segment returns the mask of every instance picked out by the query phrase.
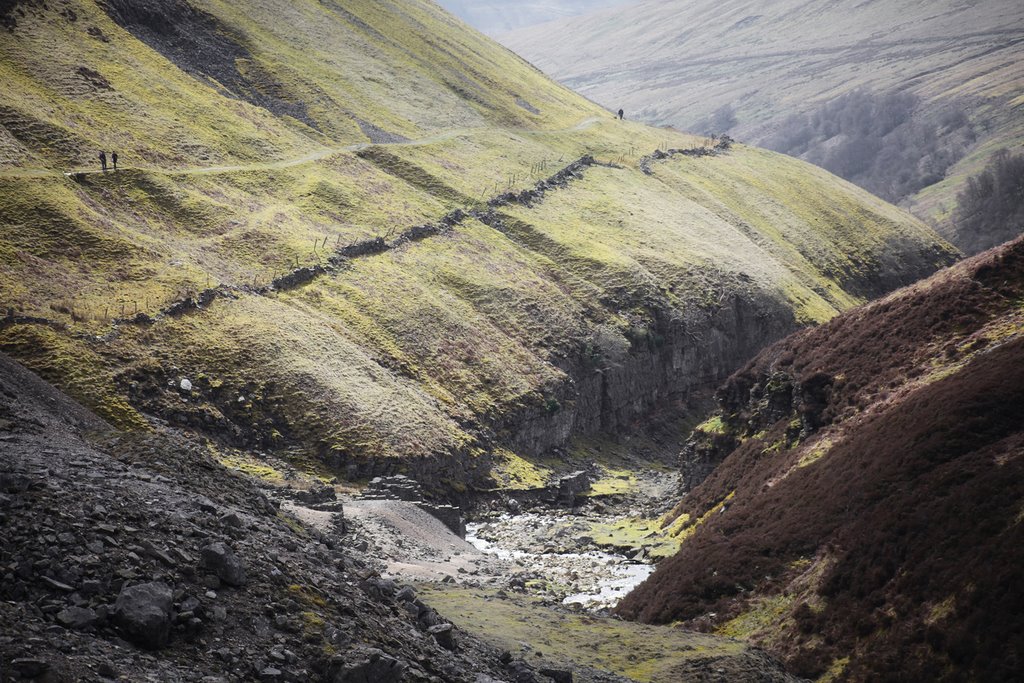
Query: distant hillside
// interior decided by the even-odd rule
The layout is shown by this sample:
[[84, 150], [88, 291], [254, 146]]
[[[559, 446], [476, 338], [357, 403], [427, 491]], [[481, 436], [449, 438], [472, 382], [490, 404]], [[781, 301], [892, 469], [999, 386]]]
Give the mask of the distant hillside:
[[1020, 582], [1024, 549], [1024, 316], [1024, 237], [876, 302], [845, 313], [825, 325], [796, 334], [764, 351], [719, 389], [720, 412], [697, 429], [683, 453], [684, 473], [692, 488], [673, 513], [687, 516], [697, 528], [681, 550], [620, 605], [621, 615], [653, 622], [675, 622], [754, 640], [781, 657], [795, 674], [836, 680], [1015, 680], [1024, 650], [1024, 594]]
[[750, 0], [676, 1], [631, 4], [501, 35], [503, 42], [548, 73], [610, 109], [624, 108], [628, 116], [654, 124], [669, 124], [694, 133], [727, 132], [741, 140], [770, 147], [816, 163], [893, 202], [902, 202], [958, 244], [974, 249], [995, 243], [983, 236], [964, 234], [952, 215], [958, 193], [1000, 148], [1020, 149], [1024, 139], [1024, 5], [1013, 0], [916, 2], [912, 1], [845, 3], [832, 0], [786, 0], [767, 5]]
[[[930, 273], [958, 257], [956, 251], [915, 218], [818, 168], [784, 156], [744, 146], [713, 148], [698, 138], [617, 120], [425, 0], [268, 0], [240, 5], [219, 0], [77, 0], [59, 4], [5, 3], [0, 49], [0, 236], [0, 347], [118, 426], [141, 430], [158, 420], [237, 446], [279, 453], [298, 465], [353, 479], [404, 469], [448, 492], [490, 483], [494, 472], [530, 472], [525, 461], [566, 445], [574, 436], [619, 430], [718, 381], [770, 341]], [[119, 151], [119, 171], [99, 172], [98, 150]]]
[[630, 0], [539, 0], [523, 2], [516, 0], [439, 0], [439, 4], [474, 27], [488, 34], [492, 35], [553, 20], [581, 14], [601, 8], [624, 3]]

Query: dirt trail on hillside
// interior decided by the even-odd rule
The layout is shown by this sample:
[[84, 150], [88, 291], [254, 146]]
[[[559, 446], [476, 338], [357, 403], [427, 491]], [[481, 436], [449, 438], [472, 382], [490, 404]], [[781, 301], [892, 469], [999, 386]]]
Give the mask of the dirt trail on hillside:
[[[178, 169], [166, 169], [150, 167], [122, 166], [117, 170], [138, 170], [162, 173], [169, 175], [186, 175], [230, 173], [258, 170], [277, 170], [314, 162], [339, 154], [361, 151], [368, 148], [381, 146], [400, 147], [426, 146], [490, 128], [477, 127], [454, 129], [415, 139], [384, 143], [357, 143], [348, 145], [327, 147], [298, 156], [273, 161], [244, 164], [187, 167]], [[0, 178], [38, 178], [68, 176], [91, 175], [116, 172], [90, 168], [65, 171], [46, 169], [20, 169], [0, 170]], [[568, 128], [549, 130], [541, 130], [504, 128], [499, 130], [513, 130], [521, 134], [556, 134], [581, 131], [589, 128], [602, 120], [596, 117], [590, 117]]]

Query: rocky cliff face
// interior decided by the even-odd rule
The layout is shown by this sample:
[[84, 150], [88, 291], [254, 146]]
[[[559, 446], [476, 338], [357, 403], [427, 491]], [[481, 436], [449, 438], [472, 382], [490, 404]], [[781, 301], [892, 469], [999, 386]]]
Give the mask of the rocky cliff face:
[[1005, 634], [1020, 630], [1020, 591], [994, 587], [1020, 567], [1020, 497], [1024, 412], [1024, 322], [1019, 301], [1024, 289], [1024, 240], [1018, 239], [812, 330], [801, 331], [766, 350], [727, 381], [718, 392], [720, 412], [699, 427], [684, 450], [684, 475], [690, 490], [675, 510], [694, 529], [680, 551], [620, 605], [622, 615], [656, 622], [676, 621], [754, 639], [785, 658], [796, 673], [813, 677], [832, 671], [851, 681], [893, 676], [916, 680], [1007, 679], [1021, 650], [1018, 638], [1006, 649]]
[[505, 424], [516, 448], [535, 456], [566, 444], [572, 436], [627, 432], [641, 419], [656, 409], [682, 402], [697, 393], [709, 390], [764, 346], [798, 327], [793, 315], [783, 304], [768, 299], [752, 300], [735, 296], [714, 311], [702, 311], [685, 319], [665, 315], [633, 340], [627, 352], [619, 358], [578, 358], [566, 367], [568, 379], [553, 395], [558, 407], [536, 409], [525, 414], [507, 416]]

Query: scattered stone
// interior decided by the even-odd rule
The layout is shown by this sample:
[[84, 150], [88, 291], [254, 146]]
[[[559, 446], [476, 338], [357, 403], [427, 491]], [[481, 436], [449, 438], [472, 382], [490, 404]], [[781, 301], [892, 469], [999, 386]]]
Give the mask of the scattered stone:
[[336, 501], [336, 490], [331, 486], [317, 481], [307, 490], [299, 490], [294, 493], [294, 497], [301, 502], [312, 505], [324, 503], [331, 503]]
[[168, 644], [172, 615], [172, 590], [163, 582], [151, 582], [122, 588], [114, 605], [113, 619], [121, 632], [128, 640], [148, 649], [160, 649]]
[[58, 590], [69, 593], [74, 592], [75, 589], [71, 586], [64, 583], [45, 576], [41, 577], [42, 581], [51, 587]]
[[40, 676], [49, 670], [50, 666], [48, 662], [35, 658], [16, 658], [11, 661], [11, 665], [23, 678], [35, 678]]
[[396, 475], [387, 477], [377, 477], [371, 480], [361, 496], [366, 499], [400, 500], [410, 502], [421, 502], [423, 498], [420, 486], [416, 481], [403, 475]]
[[96, 612], [92, 609], [80, 607], [69, 607], [57, 613], [57, 622], [68, 628], [76, 630], [83, 630], [89, 628], [95, 624], [97, 620]]
[[343, 657], [337, 657], [332, 660], [330, 668], [331, 673], [329, 680], [333, 683], [398, 683], [409, 665], [375, 648], [364, 648], [357, 654], [360, 658], [354, 663], [347, 662]]
[[416, 600], [417, 596], [416, 592], [411, 586], [407, 586], [399, 590], [395, 597], [399, 602], [412, 602]]
[[220, 521], [227, 526], [237, 528], [239, 528], [243, 526], [240, 516], [234, 511], [228, 511], [220, 517]]
[[179, 385], [181, 390], [185, 392], [191, 392], [193, 387], [193, 386], [190, 380], [186, 378], [182, 378]]
[[226, 544], [218, 541], [203, 547], [201, 551], [201, 557], [203, 565], [215, 573], [220, 580], [229, 585], [238, 587], [245, 585], [247, 578], [244, 564]]
[[152, 555], [162, 562], [165, 565], [169, 567], [174, 567], [176, 564], [175, 560], [166, 552], [158, 549], [154, 549], [150, 551]]
[[538, 670], [540, 674], [547, 677], [556, 683], [573, 683], [573, 674], [571, 670], [566, 670], [546, 668], [542, 668]]
[[452, 624], [445, 623], [432, 626], [428, 629], [428, 633], [433, 636], [440, 646], [450, 651], [456, 650], [456, 645], [454, 637]]

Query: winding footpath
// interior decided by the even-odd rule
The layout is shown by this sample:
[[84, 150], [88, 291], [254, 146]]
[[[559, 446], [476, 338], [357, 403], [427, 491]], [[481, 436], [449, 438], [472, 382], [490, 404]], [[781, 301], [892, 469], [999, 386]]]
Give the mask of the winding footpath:
[[[311, 266], [300, 266], [274, 279], [266, 286], [230, 285], [222, 284], [172, 302], [153, 315], [141, 312], [132, 316], [113, 319], [106, 334], [78, 333], [72, 335], [83, 340], [106, 342], [116, 338], [122, 325], [151, 325], [161, 320], [204, 310], [216, 299], [236, 299], [244, 295], [266, 296], [300, 287], [320, 277], [335, 274], [347, 267], [351, 260], [383, 253], [409, 243], [448, 233], [467, 219], [474, 219], [504, 234], [504, 225], [496, 209], [513, 204], [529, 207], [543, 200], [548, 192], [565, 188], [584, 177], [585, 170], [594, 165], [617, 168], [622, 166], [598, 161], [588, 153], [550, 176], [521, 191], [507, 191], [489, 199], [477, 206], [455, 209], [433, 223], [412, 226], [390, 241], [380, 237], [351, 244], [338, 248], [322, 262]], [[244, 165], [201, 167], [160, 172], [171, 175], [221, 173], [276, 169], [306, 164], [340, 153], [358, 151], [376, 146], [410, 146], [427, 145], [453, 138], [473, 129], [457, 129], [422, 139], [388, 143], [364, 143], [335, 148], [327, 148], [301, 156], [272, 162]], [[667, 159], [677, 154], [696, 157], [713, 156], [728, 150], [729, 144], [724, 140], [714, 148], [669, 149], [666, 153], [659, 150], [640, 159], [640, 170], [647, 176], [653, 175], [650, 165], [653, 161]], [[15, 325], [42, 325], [61, 330], [68, 328], [65, 323], [43, 317], [14, 315], [11, 308], [4, 317], [0, 317], [0, 328]], [[101, 170], [62, 173], [50, 170], [0, 173], [0, 177], [51, 177], [102, 174]], [[547, 134], [584, 130], [600, 121], [596, 118], [589, 118], [569, 128], [558, 131], [540, 131]]]
[[[156, 167], [122, 166], [117, 170], [136, 170], [167, 175], [194, 175], [243, 172], [257, 170], [275, 170], [308, 164], [337, 155], [361, 151], [373, 147], [411, 147], [431, 145], [482, 130], [496, 130], [492, 127], [454, 128], [453, 129], [414, 139], [383, 143], [364, 142], [338, 146], [326, 147], [300, 155], [274, 161], [243, 164], [187, 167], [170, 169]], [[101, 174], [109, 171], [94, 168], [65, 170], [20, 168], [0, 170], [0, 178], [34, 178], [73, 177]], [[585, 130], [602, 121], [596, 117], [590, 117], [568, 128], [549, 130], [540, 130], [521, 128], [508, 128], [502, 129], [522, 134], [539, 134], [543, 135], [558, 134]]]

